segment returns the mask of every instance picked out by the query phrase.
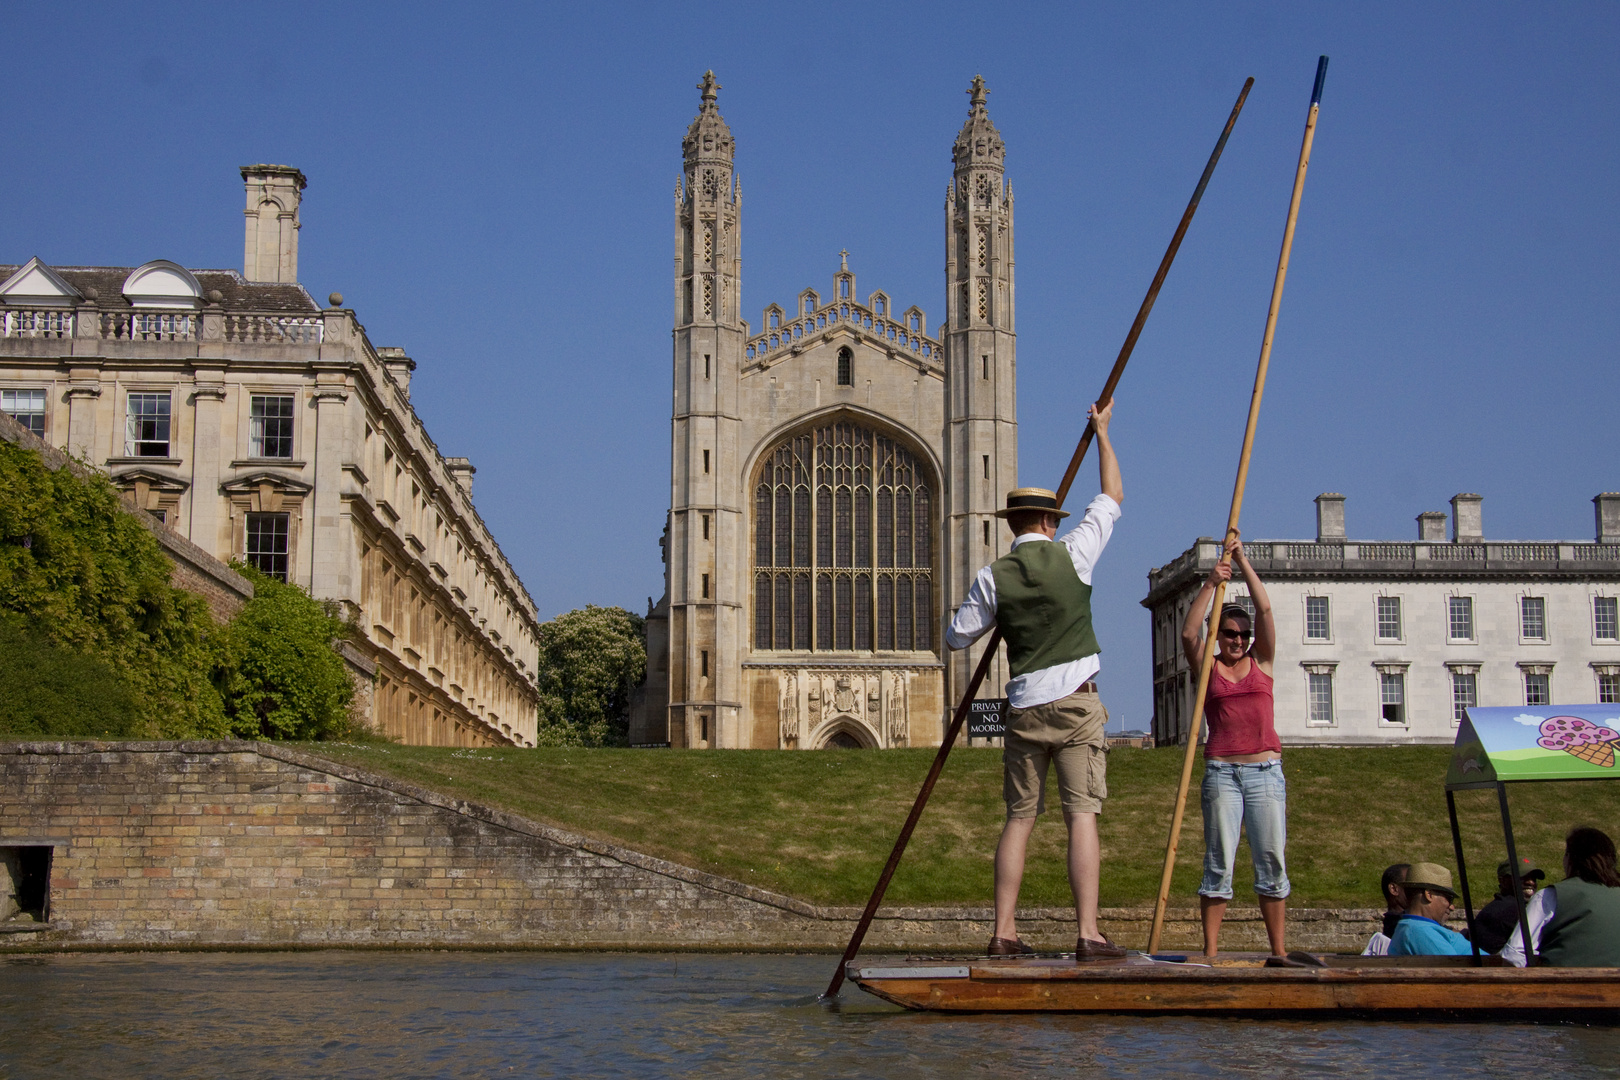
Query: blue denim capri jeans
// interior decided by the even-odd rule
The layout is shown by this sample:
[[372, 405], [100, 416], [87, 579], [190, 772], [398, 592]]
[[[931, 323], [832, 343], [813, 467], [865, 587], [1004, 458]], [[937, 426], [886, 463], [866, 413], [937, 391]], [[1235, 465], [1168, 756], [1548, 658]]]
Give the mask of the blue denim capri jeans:
[[1286, 823], [1286, 785], [1280, 759], [1267, 762], [1249, 763], [1207, 761], [1201, 791], [1205, 846], [1204, 870], [1199, 895], [1228, 900], [1233, 896], [1232, 876], [1240, 833], [1246, 833], [1253, 861], [1256, 892], [1263, 897], [1284, 899], [1291, 891], [1285, 867]]

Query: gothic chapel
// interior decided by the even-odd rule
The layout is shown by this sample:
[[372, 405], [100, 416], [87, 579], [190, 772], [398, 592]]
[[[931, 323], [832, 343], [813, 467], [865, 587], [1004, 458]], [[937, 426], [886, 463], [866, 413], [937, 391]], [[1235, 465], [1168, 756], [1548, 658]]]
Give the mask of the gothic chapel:
[[[732, 133], [717, 109], [718, 84], [711, 71], [702, 78], [700, 111], [683, 140], [684, 169], [675, 191], [671, 505], [664, 540], [665, 594], [648, 616], [648, 675], [631, 715], [631, 743], [688, 747], [814, 749], [938, 745], [954, 699], [980, 656], [945, 650], [942, 629], [982, 566], [1006, 552], [1010, 539], [993, 516], [1005, 491], [1017, 486], [1013, 197], [1004, 177], [1004, 145], [987, 112], [984, 80], [973, 79], [968, 117], [953, 146], [954, 175], [945, 200], [945, 318], [936, 328], [917, 305], [901, 309], [881, 290], [860, 296], [846, 251], [827, 294], [808, 287], [787, 308], [771, 303], [756, 330], [742, 318], [740, 273], [741, 199]], [[999, 697], [1006, 675], [999, 660], [982, 694]]]

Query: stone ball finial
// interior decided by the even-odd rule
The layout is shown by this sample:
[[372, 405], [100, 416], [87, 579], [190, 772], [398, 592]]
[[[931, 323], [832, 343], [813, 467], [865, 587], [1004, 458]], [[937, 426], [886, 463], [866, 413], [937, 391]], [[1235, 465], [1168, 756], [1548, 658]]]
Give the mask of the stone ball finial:
[[93, 287], [87, 287], [82, 290], [82, 294], [87, 300], [96, 301], [99, 297], [99, 290]]
[[332, 292], [329, 296], [329, 306], [336, 308], [341, 307], [343, 303], [343, 295], [339, 292]]
[[206, 294], [206, 299], [213, 304], [222, 304], [224, 297], [223, 293], [217, 289], [211, 289]]

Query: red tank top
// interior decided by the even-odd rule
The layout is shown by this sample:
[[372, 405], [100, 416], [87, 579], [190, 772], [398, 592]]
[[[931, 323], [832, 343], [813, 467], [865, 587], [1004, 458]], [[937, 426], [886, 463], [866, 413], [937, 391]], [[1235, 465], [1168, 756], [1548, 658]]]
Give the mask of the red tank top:
[[1206, 758], [1256, 754], [1271, 751], [1281, 752], [1281, 744], [1274, 727], [1273, 678], [1265, 673], [1251, 657], [1249, 673], [1240, 681], [1232, 682], [1222, 675], [1218, 666], [1212, 671], [1206, 699], [1205, 713], [1209, 728], [1209, 736], [1204, 751]]

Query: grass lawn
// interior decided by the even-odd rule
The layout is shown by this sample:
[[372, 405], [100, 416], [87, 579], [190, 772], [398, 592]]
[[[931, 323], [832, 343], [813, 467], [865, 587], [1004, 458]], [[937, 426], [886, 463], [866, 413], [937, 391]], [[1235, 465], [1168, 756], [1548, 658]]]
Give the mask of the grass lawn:
[[[936, 751], [818, 752], [539, 749], [486, 750], [306, 743], [306, 750], [713, 873], [818, 903], [858, 905], [867, 898]], [[1376, 907], [1378, 875], [1393, 861], [1438, 861], [1455, 869], [1442, 783], [1451, 750], [1445, 746], [1290, 750], [1284, 756], [1290, 792], [1288, 861], [1296, 907]], [[990, 904], [993, 850], [1002, 820], [1000, 752], [958, 748], [952, 755], [888, 893], [888, 904]], [[1111, 751], [1108, 781], [1111, 794], [1100, 820], [1104, 855], [1103, 906], [1151, 905], [1156, 893], [1183, 751], [1174, 749]], [[1522, 784], [1509, 789], [1518, 847], [1559, 880], [1563, 835], [1576, 824], [1593, 824], [1615, 835], [1620, 825], [1620, 783]], [[1022, 900], [1029, 907], [1070, 904], [1063, 862], [1064, 831], [1052, 780], [1051, 807], [1035, 830]], [[1463, 792], [1457, 796], [1476, 895], [1493, 893], [1495, 864], [1505, 858], [1494, 792]], [[1196, 772], [1179, 850], [1171, 905], [1194, 905], [1203, 849]], [[1238, 902], [1253, 894], [1246, 846], [1238, 853]]]

